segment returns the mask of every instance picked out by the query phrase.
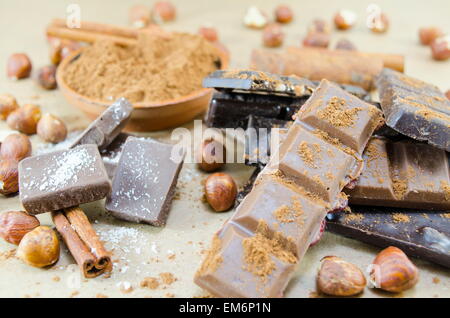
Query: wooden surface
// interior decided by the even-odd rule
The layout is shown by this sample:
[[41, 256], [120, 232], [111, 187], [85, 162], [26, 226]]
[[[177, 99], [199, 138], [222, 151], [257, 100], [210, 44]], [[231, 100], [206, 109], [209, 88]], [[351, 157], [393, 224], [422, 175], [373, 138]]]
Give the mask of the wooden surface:
[[[192, 164], [185, 164], [181, 172], [178, 187], [178, 199], [174, 201], [166, 227], [159, 228], [122, 222], [105, 215], [102, 201], [82, 206], [107, 248], [113, 249], [114, 271], [110, 278], [100, 277], [88, 280], [81, 278], [78, 268], [66, 248], [62, 248], [61, 258], [57, 265], [49, 269], [32, 268], [13, 258], [0, 257], [0, 297], [94, 297], [99, 294], [118, 297], [183, 297], [202, 296], [206, 293], [192, 283], [192, 279], [213, 234], [233, 212], [214, 214], [202, 200], [202, 180], [206, 177]], [[450, 62], [431, 61], [429, 49], [418, 44], [417, 29], [425, 25], [438, 25], [450, 33], [450, 4], [447, 0], [409, 1], [377, 1], [390, 17], [391, 25], [389, 33], [381, 35], [369, 33], [364, 24], [365, 9], [371, 1], [285, 1], [295, 9], [295, 21], [284, 29], [287, 35], [285, 45], [299, 45], [309, 22], [316, 17], [331, 19], [334, 12], [341, 8], [353, 9], [359, 16], [358, 25], [352, 30], [344, 32], [332, 31], [333, 42], [344, 36], [352, 40], [362, 51], [406, 54], [406, 73], [435, 84], [446, 90], [450, 88]], [[48, 51], [44, 33], [45, 26], [55, 17], [64, 17], [67, 5], [73, 1], [49, 0], [31, 1], [17, 0], [13, 1], [0, 1], [0, 36], [2, 43], [0, 53], [0, 91], [14, 94], [20, 103], [38, 103], [43, 110], [60, 116], [72, 130], [85, 127], [90, 121], [81, 113], [67, 104], [59, 91], [45, 91], [39, 88], [32, 79], [17, 82], [6, 79], [5, 61], [10, 54], [20, 52], [28, 53], [36, 68], [48, 63]], [[165, 25], [168, 29], [195, 32], [199, 26], [209, 24], [217, 27], [221, 39], [231, 52], [231, 67], [247, 67], [252, 47], [261, 47], [261, 32], [244, 28], [242, 21], [246, 8], [254, 2], [270, 14], [278, 1], [207, 1], [181, 1], [173, 1], [179, 10], [176, 22]], [[320, 243], [308, 251], [295, 277], [288, 287], [286, 297], [308, 297], [315, 289], [315, 277], [321, 258], [327, 255], [341, 256], [364, 269], [372, 261], [379, 249], [331, 234], [326, 233]], [[422, 275], [417, 286], [398, 297], [450, 297], [449, 270], [415, 259]], [[129, 6], [139, 1], [96, 1], [80, 0], [82, 19], [126, 25]], [[144, 277], [156, 277], [163, 272], [171, 272], [178, 280], [172, 284], [161, 286], [154, 290], [138, 287]], [[239, 185], [243, 184], [251, 173], [251, 168], [236, 164], [227, 166], [226, 171], [235, 177]], [[0, 212], [22, 209], [18, 197], [8, 198], [0, 197]], [[393, 296], [366, 288], [363, 297], [388, 297]], [[146, 134], [162, 140], [169, 140], [170, 131]], [[11, 132], [4, 122], [0, 122], [0, 141]], [[10, 251], [14, 246], [0, 241], [0, 254]], [[122, 293], [120, 286], [129, 282], [134, 290], [129, 293]], [[38, 216], [44, 225], [53, 225], [48, 214]], [[37, 136], [32, 136], [34, 149], [44, 147]]]

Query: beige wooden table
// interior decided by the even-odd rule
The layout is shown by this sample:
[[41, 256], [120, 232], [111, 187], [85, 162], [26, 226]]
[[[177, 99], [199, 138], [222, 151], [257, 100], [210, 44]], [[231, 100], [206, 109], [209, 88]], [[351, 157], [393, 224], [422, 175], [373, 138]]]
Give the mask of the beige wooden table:
[[[17, 259], [4, 256], [15, 247], [0, 240], [0, 297], [94, 297], [99, 294], [115, 297], [183, 297], [204, 296], [205, 292], [193, 284], [192, 278], [214, 233], [231, 213], [214, 214], [202, 200], [201, 180], [206, 176], [190, 164], [185, 164], [178, 183], [179, 200], [175, 200], [166, 227], [161, 228], [118, 221], [105, 215], [102, 201], [83, 206], [107, 247], [114, 251], [115, 268], [110, 278], [83, 279], [67, 250], [63, 248], [59, 262], [51, 269], [38, 269], [27, 266]], [[388, 33], [383, 35], [372, 34], [365, 28], [364, 19], [366, 6], [373, 1], [328, 1], [324, 0], [304, 1], [287, 1], [295, 10], [295, 22], [285, 27], [287, 36], [285, 45], [299, 45], [309, 22], [315, 17], [330, 18], [340, 8], [350, 8], [359, 14], [359, 24], [349, 32], [333, 31], [333, 41], [345, 36], [352, 40], [360, 50], [406, 54], [406, 72], [435, 84], [446, 90], [450, 88], [450, 61], [437, 63], [430, 59], [429, 49], [418, 45], [417, 28], [426, 25], [438, 25], [450, 33], [450, 4], [447, 0], [407, 1], [377, 1], [390, 17], [391, 27]], [[37, 103], [45, 110], [63, 118], [71, 130], [85, 127], [89, 123], [83, 114], [69, 106], [58, 91], [43, 91], [30, 79], [17, 82], [8, 80], [4, 74], [6, 59], [11, 53], [28, 52], [36, 68], [48, 63], [48, 51], [44, 33], [45, 26], [53, 17], [64, 17], [67, 5], [74, 1], [48, 0], [32, 1], [20, 0], [10, 1], [0, 0], [0, 91], [14, 94], [20, 103]], [[247, 7], [255, 2], [270, 14], [278, 1], [210, 1], [173, 1], [178, 9], [178, 20], [167, 25], [169, 29], [195, 32], [199, 26], [209, 24], [218, 28], [221, 39], [231, 52], [231, 67], [247, 67], [251, 49], [262, 45], [260, 31], [246, 29], [242, 24], [243, 15]], [[308, 251], [296, 275], [287, 288], [287, 297], [308, 297], [315, 289], [314, 279], [321, 258], [327, 255], [339, 255], [365, 269], [380, 249], [326, 232], [320, 243]], [[414, 259], [420, 269], [421, 277], [417, 287], [398, 296], [410, 297], [450, 297], [450, 278], [448, 269]], [[129, 5], [139, 2], [118, 0], [99, 1], [79, 0], [83, 20], [89, 20], [126, 25]], [[139, 283], [145, 277], [157, 277], [160, 272], [171, 272], [178, 280], [172, 284], [152, 290], [140, 288]], [[242, 165], [228, 165], [226, 169], [242, 185], [251, 173], [251, 169]], [[8, 198], [0, 197], [0, 212], [23, 209], [17, 197]], [[367, 288], [362, 297], [390, 296]], [[4, 122], [0, 122], [0, 140], [11, 132]], [[134, 290], [129, 293], [120, 292], [120, 284], [130, 283]], [[170, 132], [161, 132], [148, 135], [165, 140]], [[52, 224], [48, 214], [38, 216], [43, 224]], [[38, 136], [32, 136], [34, 149], [41, 147]], [[151, 5], [153, 1], [140, 1]]]

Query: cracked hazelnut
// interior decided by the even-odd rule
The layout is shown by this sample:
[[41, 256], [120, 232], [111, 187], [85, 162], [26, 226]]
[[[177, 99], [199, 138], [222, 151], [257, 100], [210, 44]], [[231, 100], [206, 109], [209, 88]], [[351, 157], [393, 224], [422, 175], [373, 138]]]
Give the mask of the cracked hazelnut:
[[19, 107], [15, 98], [15, 97], [9, 94], [0, 94], [0, 119], [5, 120], [8, 116], [8, 115]]
[[293, 17], [293, 12], [290, 7], [289, 7], [285, 5], [279, 5], [275, 10], [275, 20], [280, 23], [288, 23], [292, 21]]
[[368, 25], [369, 29], [373, 32], [378, 33], [383, 33], [387, 31], [389, 27], [389, 20], [386, 14], [384, 13], [380, 13], [380, 14], [372, 16], [370, 20], [369, 18]]
[[391, 246], [379, 252], [372, 264], [372, 268], [370, 275], [372, 282], [374, 282], [376, 287], [386, 291], [398, 293], [411, 288], [418, 282], [419, 274], [417, 267], [412, 263], [401, 249]]
[[29, 77], [30, 74], [32, 69], [32, 64], [30, 60], [26, 54], [22, 53], [17, 53], [10, 56], [7, 63], [7, 75], [9, 78], [16, 79], [21, 79]]
[[13, 244], [18, 245], [22, 239], [24, 235], [31, 231], [40, 225], [39, 220], [34, 216], [22, 211], [9, 211], [11, 212], [0, 213], [0, 235], [3, 239], [9, 243]]
[[25, 158], [31, 155], [32, 151], [32, 145], [28, 136], [20, 133], [15, 133], [8, 135], [3, 141], [0, 150], [0, 154], [2, 159], [11, 159], [16, 161], [20, 161]]
[[56, 76], [56, 66], [54, 65], [49, 65], [51, 66], [46, 66], [41, 68], [38, 70], [37, 81], [42, 88], [49, 90], [55, 89], [57, 87]]
[[343, 50], [356, 51], [357, 49], [356, 47], [350, 40], [346, 39], [340, 39], [336, 44], [335, 48], [339, 50]]
[[278, 47], [282, 45], [284, 38], [284, 34], [280, 25], [275, 23], [273, 23], [266, 26], [263, 31], [262, 36], [264, 46], [269, 47]]
[[15, 193], [19, 191], [18, 178], [18, 161], [11, 159], [2, 159], [0, 162], [0, 193], [4, 195], [9, 195]]
[[45, 267], [53, 264], [58, 260], [60, 252], [59, 240], [58, 239], [55, 232], [50, 228], [46, 226], [40, 226], [27, 233], [22, 239], [18, 247], [16, 254], [19, 258], [29, 265], [36, 267]]
[[151, 11], [147, 6], [138, 4], [133, 6], [129, 9], [129, 21], [132, 26], [136, 28], [142, 28], [147, 26], [152, 23], [151, 15]]
[[67, 133], [67, 129], [65, 123], [57, 117], [51, 114], [45, 113], [39, 121], [37, 125], [37, 134], [44, 140], [48, 142], [55, 143], [61, 142], [66, 139]]
[[356, 295], [362, 292], [366, 285], [366, 280], [362, 271], [355, 265], [345, 261], [339, 257], [333, 256], [326, 256], [321, 260], [322, 264], [317, 277], [317, 286], [319, 290], [325, 294], [335, 296], [349, 296]]
[[330, 24], [326, 21], [322, 19], [316, 19], [312, 21], [308, 28], [308, 33], [314, 33], [316, 32], [329, 34], [331, 32], [331, 28]]
[[303, 46], [312, 47], [316, 47], [327, 48], [329, 44], [330, 40], [330, 36], [326, 33], [320, 32], [311, 32], [307, 34], [307, 35], [303, 40]]
[[252, 7], [249, 7], [244, 18], [244, 23], [247, 27], [257, 29], [261, 29], [265, 27], [267, 25], [268, 21], [267, 15], [258, 8], [254, 6], [250, 6]]
[[203, 141], [198, 150], [197, 159], [198, 167], [202, 170], [206, 172], [210, 172], [215, 171], [221, 168], [225, 165], [226, 159], [226, 151], [225, 147], [222, 143], [217, 141], [213, 139], [209, 139], [204, 141]]
[[198, 34], [202, 36], [207, 40], [210, 42], [216, 42], [218, 39], [218, 35], [216, 29], [211, 27], [200, 27], [198, 31]]
[[438, 60], [446, 60], [450, 58], [450, 36], [444, 36], [436, 39], [432, 42], [431, 47], [432, 55], [433, 59]]
[[37, 124], [41, 117], [41, 111], [39, 106], [32, 104], [27, 104], [19, 108], [10, 114], [7, 118], [7, 123], [10, 128], [14, 130], [17, 130], [23, 133], [28, 134], [32, 134], [36, 133]]
[[335, 27], [341, 30], [345, 30], [349, 29], [353, 27], [356, 21], [356, 13], [350, 10], [344, 10], [341, 10], [335, 14], [334, 19]]
[[152, 14], [155, 21], [164, 22], [166, 22], [174, 20], [176, 16], [176, 10], [173, 4], [167, 1], [161, 1], [156, 3], [153, 7]]
[[237, 188], [236, 184], [231, 176], [227, 174], [223, 173], [214, 173], [207, 178], [205, 184], [205, 195], [207, 201], [213, 209], [217, 212], [221, 212], [229, 210], [234, 204], [237, 193]]
[[436, 39], [444, 35], [444, 33], [440, 28], [434, 27], [425, 27], [419, 29], [419, 39], [422, 45], [429, 45]]

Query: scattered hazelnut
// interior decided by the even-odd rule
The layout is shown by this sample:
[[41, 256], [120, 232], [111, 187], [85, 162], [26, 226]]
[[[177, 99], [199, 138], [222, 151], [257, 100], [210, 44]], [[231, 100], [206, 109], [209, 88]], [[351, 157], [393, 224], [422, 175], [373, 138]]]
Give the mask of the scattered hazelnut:
[[164, 22], [166, 22], [174, 20], [176, 16], [176, 10], [173, 4], [167, 1], [162, 1], [155, 3], [153, 7], [152, 14], [155, 21]]
[[437, 38], [433, 41], [431, 45], [432, 57], [436, 60], [446, 60], [450, 58], [450, 36], [445, 36]]
[[307, 34], [307, 35], [303, 40], [303, 45], [309, 47], [316, 47], [327, 48], [329, 44], [330, 40], [330, 38], [329, 34], [320, 32], [311, 32]]
[[262, 34], [263, 42], [264, 46], [269, 47], [278, 47], [282, 45], [284, 38], [284, 34], [280, 25], [275, 23], [274, 23], [267, 25], [264, 29]]
[[326, 21], [322, 19], [316, 19], [312, 21], [308, 28], [308, 33], [314, 33], [316, 32], [329, 34], [331, 32], [331, 28], [330, 24]]
[[53, 65], [57, 65], [66, 57], [75, 51], [81, 48], [81, 47], [80, 43], [76, 42], [76, 41], [56, 39], [51, 39], [50, 41], [49, 39], [50, 46], [50, 50], [49, 54], [50, 60]]
[[345, 30], [349, 29], [354, 26], [355, 23], [357, 18], [356, 13], [350, 10], [345, 10], [341, 10], [335, 14], [334, 19], [335, 27], [341, 30]]
[[50, 90], [54, 89], [57, 87], [56, 76], [56, 67], [55, 65], [51, 65], [49, 66], [45, 66], [38, 70], [38, 73], [37, 80], [41, 87], [45, 89]]
[[39, 220], [34, 216], [22, 211], [9, 211], [11, 212], [0, 213], [0, 235], [3, 239], [9, 243], [13, 244], [18, 245], [22, 239], [24, 235], [31, 231], [40, 225]]
[[7, 63], [7, 75], [9, 78], [16, 79], [21, 79], [29, 77], [30, 74], [32, 69], [32, 64], [30, 60], [26, 54], [22, 53], [18, 53], [10, 56]]
[[356, 47], [350, 40], [346, 39], [340, 39], [336, 44], [335, 49], [342, 50], [356, 51], [357, 49]]
[[58, 239], [55, 232], [50, 228], [46, 226], [39, 226], [24, 236], [19, 245], [16, 254], [22, 260], [29, 265], [36, 267], [45, 267], [53, 264], [58, 260], [60, 252], [59, 240]]
[[213, 209], [217, 212], [221, 212], [226, 211], [231, 208], [234, 204], [237, 193], [237, 187], [232, 177], [227, 174], [223, 173], [214, 173], [207, 178], [205, 184], [205, 195], [207, 201]]
[[31, 155], [32, 151], [32, 145], [28, 136], [20, 133], [14, 133], [7, 136], [3, 141], [0, 150], [0, 154], [2, 159], [11, 159], [19, 162], [23, 159]]
[[11, 159], [4, 159], [0, 161], [0, 193], [4, 195], [8, 195], [19, 192], [18, 177], [18, 161]]
[[289, 7], [285, 5], [279, 5], [275, 10], [275, 20], [280, 23], [288, 23], [292, 21], [293, 17], [293, 12], [290, 7]]
[[210, 42], [216, 42], [218, 39], [218, 35], [216, 29], [211, 27], [200, 27], [198, 31], [198, 34], [202, 36], [207, 40]]
[[399, 293], [414, 286], [418, 282], [419, 274], [417, 267], [412, 263], [401, 249], [391, 246], [379, 252], [372, 264], [372, 268], [370, 275], [372, 282], [375, 282], [376, 287], [386, 291]]
[[5, 120], [8, 116], [8, 115], [19, 107], [15, 98], [15, 97], [9, 94], [0, 94], [0, 119]]
[[223, 144], [213, 139], [209, 139], [204, 141], [203, 141], [198, 150], [197, 155], [197, 159], [198, 167], [202, 170], [207, 172], [211, 172], [219, 169], [225, 165], [226, 159], [226, 150]]
[[129, 21], [132, 26], [136, 28], [142, 28], [147, 26], [152, 23], [151, 16], [151, 11], [147, 6], [138, 4], [131, 7], [129, 11]]
[[369, 19], [368, 24], [369, 29], [373, 32], [378, 33], [383, 33], [387, 31], [389, 27], [389, 21], [387, 16], [385, 13], [381, 13], [377, 15], [375, 15]]
[[319, 290], [325, 294], [335, 296], [349, 296], [356, 295], [362, 292], [366, 285], [366, 280], [362, 271], [355, 265], [345, 261], [339, 257], [333, 256], [326, 256], [321, 260], [322, 264], [317, 277], [317, 286]]
[[45, 113], [39, 121], [37, 125], [37, 134], [43, 139], [48, 142], [55, 143], [61, 142], [66, 139], [67, 133], [67, 129], [65, 123], [57, 117], [51, 114]]
[[429, 45], [436, 39], [444, 35], [444, 32], [440, 29], [436, 27], [425, 27], [419, 29], [419, 39], [422, 45]]
[[450, 89], [448, 90], [447, 90], [445, 94], [448, 99], [450, 100]]
[[249, 7], [244, 18], [244, 23], [247, 27], [251, 28], [260, 29], [264, 28], [267, 25], [268, 21], [267, 15], [258, 8], [254, 6], [250, 6], [252, 7]]
[[7, 118], [7, 123], [10, 128], [21, 132], [27, 134], [32, 134], [36, 133], [36, 129], [38, 121], [41, 117], [41, 111], [39, 106], [31, 104], [27, 104], [20, 108], [19, 108], [10, 114]]

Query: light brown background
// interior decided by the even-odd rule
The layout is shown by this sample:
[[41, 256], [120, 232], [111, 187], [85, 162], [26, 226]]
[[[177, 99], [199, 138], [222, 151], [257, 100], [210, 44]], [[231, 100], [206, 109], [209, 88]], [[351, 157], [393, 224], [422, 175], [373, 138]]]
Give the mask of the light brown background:
[[[201, 251], [208, 247], [212, 235], [232, 213], [215, 214], [201, 201], [201, 181], [205, 176], [191, 164], [186, 164], [182, 171], [178, 186], [180, 198], [175, 201], [166, 227], [160, 228], [117, 221], [105, 215], [101, 202], [84, 205], [85, 210], [108, 247], [114, 249], [114, 259], [118, 261], [111, 278], [79, 279], [79, 271], [64, 247], [58, 264], [50, 269], [38, 269], [26, 266], [16, 259], [5, 259], [0, 256], [0, 297], [70, 297], [94, 297], [99, 293], [113, 297], [163, 297], [170, 293], [177, 297], [202, 296], [206, 293], [192, 283], [192, 277], [202, 258]], [[285, 1], [295, 9], [295, 22], [285, 27], [287, 36], [285, 45], [299, 45], [309, 22], [315, 17], [330, 18], [340, 8], [350, 8], [359, 14], [358, 26], [347, 32], [333, 31], [333, 41], [345, 36], [352, 40], [360, 49], [365, 51], [398, 53], [406, 55], [406, 73], [433, 83], [445, 90], [450, 88], [450, 62], [436, 62], [430, 59], [429, 49], [418, 44], [417, 29], [425, 25], [438, 25], [450, 33], [450, 4], [447, 0], [407, 1], [377, 1], [390, 17], [391, 25], [389, 32], [383, 35], [372, 34], [366, 28], [364, 22], [365, 10], [370, 1], [327, 1], [323, 0], [303, 1]], [[82, 19], [126, 25], [129, 6], [134, 3], [145, 3], [150, 5], [155, 1], [126, 1], [120, 0], [98, 1], [24, 0], [14, 1], [0, 0], [0, 92], [9, 92], [16, 96], [20, 104], [30, 102], [40, 104], [43, 110], [61, 116], [71, 129], [83, 128], [89, 123], [83, 114], [69, 106], [58, 91], [43, 91], [30, 79], [17, 82], [8, 80], [5, 75], [5, 63], [8, 56], [16, 52], [28, 52], [36, 68], [48, 63], [48, 52], [44, 31], [46, 25], [53, 17], [64, 17], [67, 4], [76, 2], [81, 5]], [[231, 52], [231, 67], [247, 67], [252, 48], [261, 46], [261, 32], [247, 29], [242, 24], [242, 19], [247, 7], [254, 3], [271, 14], [278, 1], [206, 1], [174, 1], [178, 10], [178, 17], [175, 22], [166, 25], [169, 29], [195, 32], [199, 26], [209, 24], [217, 28], [221, 39]], [[314, 278], [321, 258], [327, 255], [339, 255], [365, 269], [380, 249], [327, 233], [320, 243], [309, 250], [287, 292], [287, 297], [308, 297], [315, 289]], [[414, 259], [421, 271], [421, 280], [415, 288], [398, 296], [413, 297], [450, 297], [449, 271], [441, 267]], [[139, 282], [146, 276], [156, 276], [162, 272], [171, 272], [179, 279], [173, 285], [153, 290], [139, 288]], [[242, 185], [251, 172], [250, 168], [230, 164], [226, 169]], [[17, 197], [7, 199], [0, 197], [0, 212], [23, 209]], [[134, 288], [133, 293], [123, 294], [117, 285], [121, 282], [129, 282]], [[367, 288], [362, 297], [390, 296]], [[0, 122], [0, 140], [11, 132], [5, 124]], [[14, 246], [0, 240], [0, 252], [10, 251]], [[169, 137], [169, 132], [159, 132], [150, 135], [165, 140]], [[43, 224], [52, 225], [48, 215], [38, 216]], [[41, 140], [36, 136], [31, 137], [36, 150]], [[174, 252], [175, 258], [169, 257]]]

